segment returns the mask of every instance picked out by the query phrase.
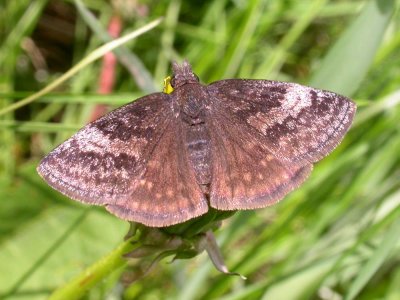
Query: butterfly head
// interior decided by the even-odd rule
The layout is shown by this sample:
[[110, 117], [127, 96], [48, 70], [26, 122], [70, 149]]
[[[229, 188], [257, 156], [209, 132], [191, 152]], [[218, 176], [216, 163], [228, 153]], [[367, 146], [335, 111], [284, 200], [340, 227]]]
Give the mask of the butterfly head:
[[192, 83], [198, 83], [199, 79], [197, 75], [193, 73], [191, 65], [185, 60], [184, 60], [182, 64], [179, 64], [175, 62], [172, 63], [173, 75], [170, 82], [171, 86], [175, 89], [185, 84]]

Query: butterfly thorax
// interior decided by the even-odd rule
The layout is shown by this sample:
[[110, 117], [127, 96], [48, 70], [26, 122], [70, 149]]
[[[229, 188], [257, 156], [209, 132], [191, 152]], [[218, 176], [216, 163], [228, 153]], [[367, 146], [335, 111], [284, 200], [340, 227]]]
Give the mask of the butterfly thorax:
[[201, 84], [198, 83], [194, 84], [187, 84], [176, 89], [174, 93], [178, 102], [177, 105], [179, 108], [179, 114], [182, 121], [192, 126], [198, 124], [204, 123], [206, 118], [205, 104], [207, 100], [207, 94], [204, 88]]

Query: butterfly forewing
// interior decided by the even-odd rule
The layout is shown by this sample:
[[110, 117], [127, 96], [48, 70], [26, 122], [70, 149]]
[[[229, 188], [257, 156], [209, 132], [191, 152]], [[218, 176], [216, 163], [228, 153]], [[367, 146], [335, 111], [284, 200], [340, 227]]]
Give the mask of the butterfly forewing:
[[150, 154], [157, 143], [163, 132], [171, 121], [169, 113], [170, 100], [168, 95], [161, 93], [157, 93], [145, 97], [115, 110], [101, 118], [87, 125], [68, 140], [55, 149], [43, 159], [38, 168], [39, 174], [54, 188], [74, 199], [95, 204], [103, 204], [112, 203], [118, 200], [131, 198], [134, 187], [143, 172]]
[[261, 138], [262, 143], [278, 158], [289, 162], [302, 164], [308, 162], [314, 162], [320, 160], [335, 148], [350, 127], [356, 108], [353, 102], [349, 99], [331, 92], [319, 90], [293, 83], [262, 80], [244, 80], [233, 79], [217, 81], [208, 86], [209, 92], [215, 103], [213, 111], [219, 111], [223, 108], [224, 112], [235, 127], [242, 131], [247, 128], [255, 139]]

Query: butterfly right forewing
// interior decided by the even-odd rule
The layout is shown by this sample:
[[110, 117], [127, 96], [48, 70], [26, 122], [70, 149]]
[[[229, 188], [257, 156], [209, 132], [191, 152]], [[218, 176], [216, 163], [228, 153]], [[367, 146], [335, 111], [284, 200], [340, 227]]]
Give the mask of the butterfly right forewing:
[[163, 93], [157, 93], [142, 98], [117, 109], [87, 125], [68, 140], [55, 149], [43, 159], [38, 167], [38, 172], [53, 188], [74, 199], [89, 203], [98, 204], [114, 203], [116, 200], [127, 199], [131, 196], [134, 187], [141, 175], [145, 171], [147, 162], [156, 144], [171, 121], [170, 96]]

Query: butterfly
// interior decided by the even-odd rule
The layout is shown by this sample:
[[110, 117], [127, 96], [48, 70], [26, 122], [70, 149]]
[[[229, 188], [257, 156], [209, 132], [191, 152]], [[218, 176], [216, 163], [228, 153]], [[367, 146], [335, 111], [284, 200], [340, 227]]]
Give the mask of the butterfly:
[[140, 223], [150, 227], [163, 227], [181, 223], [207, 213], [210, 207], [224, 211], [245, 210], [265, 207], [275, 203], [304, 182], [312, 170], [313, 164], [329, 154], [341, 141], [351, 125], [357, 106], [348, 98], [331, 92], [312, 88], [293, 83], [266, 80], [236, 79], [219, 80], [208, 85], [201, 85], [189, 62], [185, 61], [181, 64], [173, 63], [173, 75], [170, 81], [173, 91], [169, 93], [153, 93], [123, 106], [88, 124], [46, 156], [37, 167], [38, 172], [50, 186], [73, 199], [93, 205], [101, 205], [120, 218]]

